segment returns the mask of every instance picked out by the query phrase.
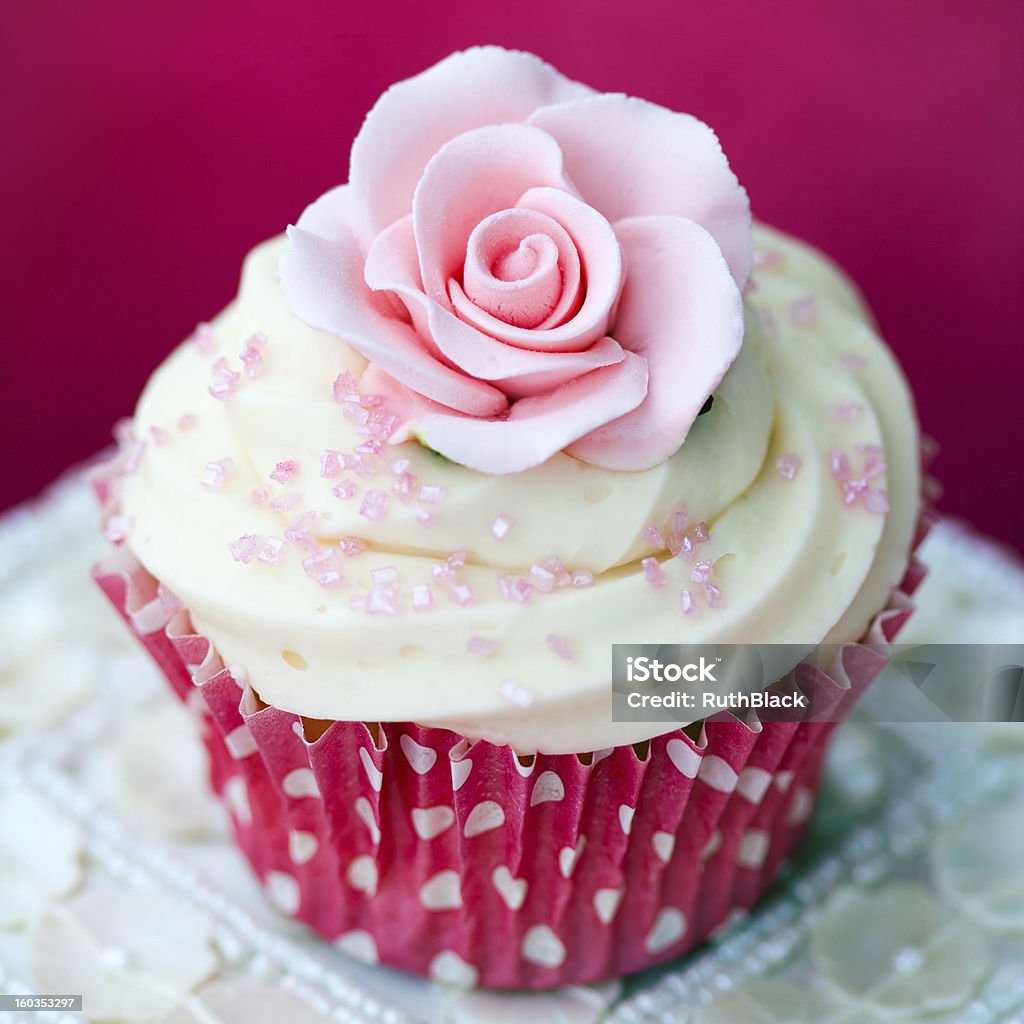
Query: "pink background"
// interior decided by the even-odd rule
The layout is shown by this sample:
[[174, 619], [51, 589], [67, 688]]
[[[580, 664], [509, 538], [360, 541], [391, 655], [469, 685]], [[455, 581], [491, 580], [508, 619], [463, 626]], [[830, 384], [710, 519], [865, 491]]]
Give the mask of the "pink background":
[[142, 4], [120, 0], [75, 5], [38, 1], [4, 5], [0, 18], [0, 104], [4, 155], [0, 163], [3, 363], [0, 375], [0, 508], [35, 492], [67, 465], [105, 445], [113, 420], [130, 411], [145, 378], [176, 342], [231, 299], [245, 250], [294, 221], [304, 204], [347, 175], [347, 151], [363, 115], [387, 84], [420, 70], [455, 48], [488, 41], [534, 50], [571, 75], [601, 89], [629, 92], [697, 115], [714, 125], [759, 217], [816, 242], [841, 262], [862, 285], [917, 394], [923, 425], [944, 447], [936, 468], [947, 490], [941, 507], [1022, 548], [1022, 244], [1024, 240], [1024, 7], [1016, 0], [793, 2], [574, 2], [357, 4], [286, 2]]

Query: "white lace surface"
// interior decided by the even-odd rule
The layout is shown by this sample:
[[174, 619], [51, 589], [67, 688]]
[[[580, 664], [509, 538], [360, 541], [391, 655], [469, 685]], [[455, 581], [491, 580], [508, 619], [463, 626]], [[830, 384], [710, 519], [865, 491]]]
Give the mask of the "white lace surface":
[[[401, 1024], [668, 1022], [675, 1024], [873, 1024], [885, 1021], [1024, 1022], [1024, 725], [923, 724], [886, 728], [852, 720], [838, 730], [811, 836], [776, 892], [751, 917], [733, 922], [710, 946], [666, 968], [618, 983], [523, 995], [457, 991], [355, 960], [276, 913], [228, 838], [225, 815], [206, 791], [204, 755], [189, 718], [90, 581], [87, 568], [103, 551], [93, 499], [80, 479], [69, 476], [42, 501], [0, 517], [0, 994], [84, 994], [85, 1014], [31, 1013], [28, 1023], [110, 1020], [156, 1024], [319, 1024], [332, 1021]], [[919, 592], [919, 609], [900, 641], [1024, 642], [1024, 569], [993, 545], [952, 522], [941, 522], [922, 549], [932, 573]]]

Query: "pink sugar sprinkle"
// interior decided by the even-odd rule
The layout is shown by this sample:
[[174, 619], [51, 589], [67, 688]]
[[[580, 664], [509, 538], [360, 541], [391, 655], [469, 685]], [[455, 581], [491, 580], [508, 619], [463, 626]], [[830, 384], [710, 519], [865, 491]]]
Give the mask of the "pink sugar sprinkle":
[[885, 490], [881, 489], [870, 489], [865, 493], [864, 505], [868, 512], [879, 514], [889, 513], [890, 509]]
[[300, 503], [302, 499], [300, 494], [293, 492], [287, 492], [275, 498], [271, 501], [270, 506], [273, 511], [281, 512], [290, 510]]
[[692, 528], [689, 533], [695, 543], [700, 544], [709, 540], [709, 531], [706, 522], [701, 521]]
[[358, 382], [350, 373], [346, 371], [336, 377], [332, 385], [332, 394], [335, 401], [342, 402], [350, 395], [357, 393], [358, 389]]
[[349, 405], [368, 409], [382, 405], [382, 400], [380, 396], [371, 394], [361, 394], [352, 392], [344, 396], [342, 400]]
[[415, 486], [417, 478], [415, 475], [406, 472], [400, 475], [393, 485], [392, 490], [398, 497], [402, 504], [409, 504], [414, 496]]
[[381, 441], [375, 439], [371, 439], [359, 444], [354, 450], [356, 454], [363, 455], [374, 456], [379, 455], [382, 449]]
[[239, 355], [240, 360], [242, 361], [246, 377], [253, 379], [257, 378], [261, 375], [263, 368], [263, 360], [262, 347], [266, 344], [267, 338], [262, 332], [257, 332], [245, 341]]
[[673, 512], [671, 519], [671, 529], [674, 534], [682, 534], [688, 524], [689, 518], [687, 508], [683, 505], [679, 505]]
[[450, 553], [446, 560], [447, 564], [453, 569], [460, 569], [464, 567], [466, 561], [467, 553], [464, 549]]
[[369, 614], [385, 614], [393, 616], [399, 615], [400, 607], [397, 589], [392, 587], [375, 587], [368, 595], [366, 601], [366, 609]]
[[665, 540], [660, 530], [654, 524], [650, 524], [644, 528], [642, 536], [645, 542], [650, 546], [658, 550], [663, 550], [666, 546]]
[[550, 592], [555, 588], [556, 582], [556, 577], [554, 573], [540, 564], [535, 564], [530, 567], [529, 576], [530, 582], [534, 588], [542, 592]]
[[247, 564], [258, 554], [263, 543], [260, 537], [250, 534], [246, 534], [229, 543], [228, 548], [230, 554], [235, 561]]
[[188, 431], [194, 428], [199, 422], [198, 416], [191, 413], [187, 413], [179, 417], [177, 424], [178, 430], [182, 432]]
[[327, 449], [322, 452], [320, 459], [320, 477], [324, 479], [330, 479], [336, 477], [340, 471], [340, 455], [339, 451]]
[[778, 457], [776, 461], [776, 470], [783, 478], [790, 481], [794, 479], [802, 465], [802, 460], [800, 456], [792, 453]]
[[318, 517], [316, 512], [310, 510], [293, 519], [284, 533], [286, 539], [293, 541], [300, 535], [305, 534], [314, 523]]
[[374, 569], [370, 572], [375, 586], [379, 588], [389, 587], [398, 589], [398, 576], [396, 568], [392, 566], [387, 566]]
[[846, 480], [842, 482], [843, 503], [849, 506], [855, 504], [861, 499], [868, 488], [867, 482], [864, 478]]
[[575, 587], [584, 587], [592, 584], [594, 578], [592, 573], [587, 570], [576, 570], [571, 577], [571, 584]]
[[104, 532], [105, 537], [113, 543], [119, 543], [125, 540], [130, 535], [132, 527], [132, 523], [130, 518], [123, 515], [113, 515], [108, 518], [105, 525]]
[[694, 582], [705, 583], [709, 580], [712, 572], [712, 564], [710, 560], [700, 560], [695, 564], [690, 576], [690, 580]]
[[784, 266], [785, 260], [783, 253], [777, 249], [770, 248], [766, 249], [755, 249], [753, 253], [753, 265], [756, 267], [762, 267], [766, 269], [780, 269]]
[[455, 569], [446, 562], [444, 563], [433, 563], [431, 567], [432, 575], [435, 581], [444, 585], [450, 585], [454, 583], [456, 579]]
[[517, 602], [523, 605], [528, 604], [534, 589], [533, 585], [524, 579], [514, 579], [509, 586], [509, 591], [513, 599]]
[[165, 430], [158, 426], [150, 426], [150, 433], [154, 443], [158, 447], [164, 447], [172, 441], [172, 436]]
[[868, 456], [865, 460], [863, 469], [863, 473], [866, 479], [872, 480], [886, 473], [887, 469], [887, 464], [884, 460], [874, 456]]
[[382, 408], [377, 407], [371, 410], [366, 423], [360, 426], [357, 431], [360, 435], [373, 437], [380, 441], [388, 441], [397, 426], [398, 420], [397, 416], [388, 413]]
[[390, 468], [393, 475], [400, 476], [408, 472], [411, 467], [411, 460], [405, 458], [392, 461]]
[[694, 600], [692, 593], [687, 589], [680, 590], [680, 605], [684, 614], [692, 616], [697, 615], [699, 610]]
[[510, 519], [500, 514], [493, 522], [491, 526], [491, 533], [495, 540], [500, 542], [506, 537], [512, 525]]
[[854, 420], [860, 417], [863, 413], [863, 406], [860, 402], [854, 401], [846, 401], [835, 405], [832, 409], [832, 416], [837, 419], [846, 420]]
[[440, 504], [444, 499], [446, 495], [446, 488], [441, 485], [425, 484], [421, 486], [418, 500], [420, 504], [436, 505]]
[[359, 425], [365, 425], [369, 419], [369, 411], [360, 405], [346, 401], [343, 404], [343, 413], [347, 419]]
[[367, 545], [365, 541], [360, 538], [354, 537], [342, 537], [338, 542], [340, 550], [348, 557], [355, 557], [364, 553], [367, 549]]
[[337, 550], [331, 547], [317, 548], [317, 550], [302, 560], [303, 569], [308, 577], [320, 581], [326, 574], [333, 573], [340, 581], [341, 573], [341, 566]]
[[496, 652], [500, 645], [492, 639], [475, 635], [468, 638], [466, 645], [466, 649], [468, 653], [481, 656], [486, 657]]
[[765, 340], [770, 340], [776, 338], [778, 334], [778, 326], [774, 315], [771, 309], [767, 306], [761, 305], [756, 310], [762, 333]]
[[197, 324], [190, 339], [201, 354], [208, 356], [214, 353], [216, 345], [216, 337], [214, 329], [209, 323], [202, 322]]
[[531, 706], [534, 700], [533, 691], [512, 679], [504, 679], [498, 687], [498, 695], [513, 704], [526, 709]]
[[815, 296], [808, 294], [794, 300], [788, 305], [788, 315], [790, 322], [796, 326], [806, 326], [817, 320], [819, 312], [818, 302]]
[[298, 463], [294, 460], [289, 459], [277, 462], [273, 470], [269, 475], [271, 479], [281, 483], [285, 482], [292, 478], [299, 469]]
[[332, 488], [332, 493], [335, 497], [345, 500], [350, 499], [355, 496], [358, 491], [358, 486], [355, 482], [348, 480], [343, 480]]
[[553, 555], [546, 558], [540, 563], [541, 567], [545, 569], [554, 575], [556, 584], [559, 588], [571, 585], [571, 576], [559, 557]]
[[667, 582], [667, 578], [657, 558], [651, 557], [642, 560], [641, 564], [644, 570], [645, 577], [648, 583], [657, 587], [663, 586]]
[[548, 634], [545, 641], [549, 649], [559, 657], [568, 661], [573, 660], [574, 654], [572, 647], [565, 638], [556, 634]]
[[241, 374], [230, 369], [225, 359], [221, 357], [213, 365], [211, 383], [208, 390], [213, 398], [223, 401], [228, 399], [237, 389], [241, 378]]
[[432, 514], [422, 509], [418, 509], [415, 513], [415, 518], [420, 525], [426, 528], [431, 528], [433, 524]]
[[381, 521], [385, 516], [389, 498], [388, 494], [382, 490], [368, 489], [365, 494], [359, 509], [360, 515], [373, 521]]
[[704, 593], [709, 607], [714, 608], [720, 608], [722, 605], [722, 595], [719, 587], [712, 583], [704, 583]]
[[505, 600], [510, 600], [512, 596], [510, 581], [506, 575], [498, 572], [495, 576], [495, 581], [501, 598]]
[[697, 545], [689, 533], [682, 537], [678, 547], [677, 556], [686, 561], [691, 561], [695, 555], [697, 550]]
[[259, 560], [270, 565], [275, 565], [279, 563], [283, 551], [285, 547], [285, 541], [277, 537], [269, 537], [263, 544], [259, 553]]
[[471, 587], [465, 584], [456, 584], [451, 587], [451, 594], [455, 601], [461, 606], [467, 606], [475, 603], [475, 595]]
[[375, 476], [377, 471], [374, 458], [369, 454], [339, 454], [339, 463], [342, 469], [355, 471], [362, 478], [369, 479]]
[[847, 457], [840, 449], [834, 448], [830, 450], [829, 462], [831, 475], [837, 480], [844, 480], [848, 478], [850, 471], [850, 465]]
[[234, 472], [234, 464], [232, 459], [224, 458], [216, 461], [207, 463], [200, 478], [201, 485], [209, 489], [219, 489], [223, 484], [224, 480]]
[[416, 612], [421, 612], [431, 609], [433, 602], [432, 592], [429, 584], [415, 584], [410, 589], [412, 609]]
[[259, 488], [251, 491], [251, 499], [254, 504], [263, 507], [270, 505], [273, 496], [270, 488]]

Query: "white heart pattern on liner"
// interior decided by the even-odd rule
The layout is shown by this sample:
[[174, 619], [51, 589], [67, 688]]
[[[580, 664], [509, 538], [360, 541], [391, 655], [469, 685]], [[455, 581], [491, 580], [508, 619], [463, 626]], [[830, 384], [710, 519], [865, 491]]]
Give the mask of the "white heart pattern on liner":
[[679, 772], [687, 778], [695, 778], [700, 767], [702, 755], [679, 738], [674, 738], [667, 743], [666, 750], [670, 759]]
[[666, 864], [670, 862], [675, 844], [675, 835], [664, 831], [656, 831], [652, 837], [652, 846], [657, 856]]
[[293, 798], [320, 797], [321, 793], [313, 773], [310, 768], [298, 768], [288, 773], [282, 781], [282, 788], [287, 795]]
[[377, 767], [368, 751], [365, 747], [361, 747], [359, 753], [360, 759], [372, 788], [376, 791], [380, 791], [382, 787], [382, 772]]
[[334, 943], [337, 948], [351, 957], [365, 963], [376, 965], [379, 961], [378, 952], [375, 940], [370, 933], [362, 930], [355, 930], [339, 936]]
[[400, 746], [409, 764], [417, 774], [424, 775], [430, 771], [436, 762], [437, 756], [436, 751], [428, 747], [421, 745], [410, 736], [403, 734], [400, 739]]
[[770, 835], [762, 829], [748, 829], [743, 834], [737, 856], [738, 862], [745, 867], [753, 869], [760, 868], [763, 864], [770, 848]]
[[471, 838], [499, 827], [505, 823], [505, 814], [500, 805], [493, 801], [483, 801], [474, 807], [466, 819], [463, 829], [464, 837]]
[[630, 834], [632, 827], [633, 820], [635, 812], [635, 808], [625, 804], [619, 806], [619, 820], [621, 828], [626, 835]]
[[294, 877], [283, 872], [269, 871], [265, 881], [267, 893], [271, 902], [286, 914], [293, 915], [298, 911], [300, 904], [300, 886]]
[[426, 910], [436, 911], [457, 908], [462, 906], [461, 888], [459, 874], [452, 870], [445, 870], [436, 874], [423, 885], [420, 890], [420, 901]]
[[288, 837], [289, 855], [291, 860], [297, 865], [301, 865], [311, 860], [316, 853], [319, 845], [316, 835], [310, 832], [294, 830], [289, 832]]
[[378, 883], [378, 870], [374, 859], [366, 854], [353, 859], [346, 873], [346, 878], [352, 888], [369, 896], [373, 896], [376, 892]]
[[707, 755], [702, 761], [698, 775], [699, 779], [711, 788], [724, 793], [730, 793], [734, 791], [738, 783], [738, 774], [725, 760], [716, 755]]
[[245, 779], [241, 776], [235, 775], [226, 780], [223, 787], [223, 797], [240, 825], [247, 826], [252, 826], [252, 816]]
[[432, 979], [442, 984], [457, 988], [469, 989], [475, 986], [478, 978], [478, 972], [476, 968], [469, 964], [452, 951], [444, 951], [435, 956], [429, 965], [428, 972]]
[[531, 807], [546, 802], [555, 802], [563, 800], [565, 795], [564, 785], [561, 779], [555, 772], [545, 771], [538, 778], [532, 791], [530, 802]]
[[471, 759], [467, 758], [451, 762], [451, 769], [453, 785], [453, 790], [458, 791], [466, 781], [473, 767], [473, 763]]
[[565, 946], [547, 925], [537, 925], [528, 930], [522, 943], [521, 952], [524, 959], [539, 966], [553, 968], [560, 966], [564, 961], [566, 953]]
[[411, 816], [414, 829], [420, 838], [426, 841], [436, 837], [451, 827], [455, 820], [455, 814], [454, 809], [446, 805], [438, 805], [428, 808], [412, 808]]
[[758, 767], [746, 767], [741, 771], [736, 788], [741, 795], [753, 803], [760, 803], [771, 784], [772, 776], [770, 772]]
[[527, 883], [525, 879], [517, 879], [512, 876], [510, 869], [503, 865], [495, 869], [492, 875], [492, 882], [502, 899], [510, 910], [516, 911], [521, 908], [525, 900], [527, 892]]
[[586, 844], [586, 837], [580, 836], [574, 848], [572, 847], [565, 847], [560, 850], [558, 858], [560, 871], [564, 878], [570, 878], [575, 868], [575, 866]]
[[360, 796], [355, 802], [355, 811], [357, 815], [366, 825], [370, 833], [372, 841], [375, 845], [380, 842], [381, 837], [381, 833], [376, 821], [373, 809], [369, 800], [365, 797]]
[[598, 917], [604, 924], [608, 924], [615, 915], [620, 905], [623, 893], [621, 889], [601, 888], [596, 891], [593, 900], [594, 909]]
[[645, 940], [645, 947], [651, 954], [657, 954], [667, 949], [682, 939], [686, 932], [687, 924], [684, 914], [676, 908], [668, 907], [660, 911], [651, 930]]

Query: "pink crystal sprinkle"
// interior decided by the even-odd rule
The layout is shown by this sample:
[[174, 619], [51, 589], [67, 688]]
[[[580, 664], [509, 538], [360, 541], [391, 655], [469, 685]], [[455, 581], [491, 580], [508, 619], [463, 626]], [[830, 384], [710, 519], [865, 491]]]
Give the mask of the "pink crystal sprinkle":
[[433, 524], [432, 515], [424, 509], [418, 509], [415, 514], [415, 518], [420, 525], [426, 528], [430, 528]]
[[385, 515], [389, 498], [388, 494], [382, 490], [368, 489], [365, 494], [359, 509], [360, 515], [373, 521], [381, 521]]
[[557, 556], [549, 556], [539, 564], [554, 575], [557, 586], [562, 587], [571, 585], [571, 576], [559, 557]]
[[256, 535], [246, 534], [229, 543], [228, 550], [234, 560], [247, 565], [259, 552], [262, 545], [262, 539]]
[[528, 603], [533, 592], [534, 588], [526, 579], [514, 579], [509, 586], [509, 591], [513, 599], [519, 603], [524, 605]]
[[211, 382], [208, 390], [213, 398], [224, 401], [236, 391], [241, 379], [241, 374], [229, 368], [225, 359], [221, 357], [213, 364]]
[[411, 460], [404, 458], [402, 459], [394, 460], [391, 464], [391, 471], [393, 475], [400, 476], [408, 472], [411, 467]]
[[369, 436], [381, 441], [386, 441], [390, 438], [398, 423], [397, 417], [380, 408], [372, 409], [366, 422], [358, 428], [357, 433], [363, 436]]
[[691, 591], [683, 588], [680, 592], [680, 605], [684, 614], [694, 616], [698, 613], [698, 608], [695, 602]]
[[868, 484], [866, 479], [861, 478], [846, 480], [842, 482], [843, 503], [849, 506], [857, 503], [864, 495], [868, 488]]
[[245, 341], [239, 355], [239, 359], [243, 362], [245, 376], [253, 380], [261, 375], [263, 367], [263, 360], [262, 347], [266, 344], [267, 338], [262, 332], [258, 332]]
[[854, 420], [860, 417], [863, 412], [863, 406], [860, 402], [854, 401], [846, 401], [835, 405], [832, 409], [832, 416], [837, 419], [848, 420]]
[[347, 419], [359, 425], [365, 425], [369, 419], [369, 411], [360, 405], [345, 400], [343, 403], [343, 412]]
[[400, 608], [397, 589], [392, 587], [376, 588], [370, 591], [366, 600], [366, 609], [369, 614], [385, 614], [394, 616], [399, 613]]
[[453, 569], [461, 569], [465, 564], [467, 553], [464, 549], [450, 553], [446, 560], [447, 564]]
[[667, 578], [657, 558], [651, 557], [642, 560], [641, 564], [644, 570], [645, 577], [648, 583], [657, 587], [663, 586], [667, 582]]
[[555, 587], [556, 581], [556, 577], [554, 573], [540, 564], [535, 564], [531, 566], [529, 573], [530, 582], [534, 588], [542, 592], [551, 592]]
[[706, 522], [701, 521], [692, 528], [688, 533], [697, 544], [706, 542], [709, 538], [709, 531]]
[[271, 501], [270, 506], [272, 510], [279, 512], [287, 511], [293, 508], [301, 502], [302, 498], [300, 494], [293, 492], [286, 492]]
[[[686, 561], [691, 561], [696, 553], [697, 545], [690, 534], [688, 533], [682, 537], [678, 545], [678, 550], [674, 552], [680, 558]], [[670, 551], [672, 549], [670, 544]]]
[[666, 542], [660, 530], [654, 524], [650, 524], [644, 528], [643, 535], [644, 541], [650, 546], [658, 550], [663, 550], [666, 546]]
[[254, 504], [263, 507], [268, 506], [271, 502], [273, 497], [270, 489], [266, 487], [253, 490], [251, 494], [251, 498]]
[[335, 401], [341, 402], [345, 401], [348, 396], [354, 394], [358, 391], [358, 382], [350, 373], [346, 371], [335, 378], [332, 385], [332, 393]]
[[818, 303], [815, 296], [809, 294], [796, 299], [789, 304], [788, 311], [788, 316], [791, 323], [797, 326], [805, 326], [814, 322], [818, 316]]
[[338, 542], [340, 550], [348, 557], [355, 557], [364, 553], [367, 549], [367, 545], [365, 541], [360, 538], [354, 537], [342, 537]]
[[885, 490], [881, 489], [870, 489], [865, 493], [864, 505], [868, 512], [879, 514], [883, 514], [889, 512], [890, 508]]
[[427, 584], [415, 584], [410, 589], [412, 609], [416, 612], [421, 612], [431, 609], [433, 601], [431, 587]]
[[587, 570], [577, 570], [572, 574], [571, 581], [572, 586], [577, 587], [584, 587], [592, 584], [594, 578], [592, 573]]
[[372, 438], [359, 444], [354, 450], [356, 454], [360, 455], [375, 456], [380, 454], [382, 447], [380, 440]]
[[292, 543], [310, 550], [317, 550], [317, 545], [309, 530], [318, 517], [314, 511], [307, 511], [293, 520], [285, 530], [284, 535], [285, 539]]
[[512, 525], [510, 519], [500, 514], [493, 522], [491, 526], [491, 532], [496, 541], [502, 541], [507, 535]]
[[710, 560], [701, 560], [696, 562], [690, 575], [690, 580], [694, 582], [705, 583], [709, 580], [712, 570], [712, 564]]
[[193, 429], [198, 423], [198, 415], [187, 413], [178, 418], [177, 427], [179, 431], [184, 432]]
[[570, 644], [565, 638], [556, 634], [548, 634], [545, 641], [551, 651], [564, 660], [568, 661], [573, 659], [574, 653]]
[[474, 635], [469, 638], [466, 643], [466, 649], [468, 653], [481, 656], [486, 657], [496, 652], [500, 645], [492, 639]]
[[154, 444], [158, 447], [164, 447], [172, 441], [172, 436], [165, 430], [158, 426], [151, 426], [150, 431]]
[[212, 355], [215, 350], [216, 334], [211, 324], [202, 322], [196, 325], [190, 340], [203, 355]]
[[679, 505], [673, 512], [671, 519], [671, 528], [673, 533], [680, 534], [685, 530], [689, 520], [688, 511], [684, 505]]
[[886, 473], [887, 469], [887, 463], [882, 459], [873, 455], [869, 455], [865, 460], [863, 468], [863, 473], [866, 479], [872, 480]]
[[320, 476], [324, 479], [331, 479], [338, 475], [340, 471], [340, 455], [339, 451], [327, 449], [322, 452], [320, 459]]
[[234, 463], [229, 457], [212, 462], [207, 463], [200, 478], [201, 485], [209, 489], [219, 489], [223, 484], [225, 478], [234, 472]]
[[326, 574], [334, 573], [340, 581], [341, 566], [337, 550], [329, 547], [316, 549], [317, 550], [302, 560], [302, 566], [307, 576], [318, 581]]
[[415, 485], [417, 478], [415, 475], [408, 473], [402, 473], [395, 482], [392, 489], [399, 499], [404, 504], [409, 504], [414, 496]]
[[719, 587], [712, 583], [704, 583], [704, 589], [705, 597], [710, 608], [720, 608], [722, 605], [722, 596]]
[[534, 700], [533, 691], [512, 679], [504, 679], [498, 687], [498, 694], [504, 699], [522, 708], [527, 708], [531, 706]]
[[850, 471], [849, 459], [840, 449], [834, 448], [830, 452], [829, 460], [831, 475], [837, 480], [844, 480], [848, 478]]
[[446, 488], [441, 485], [425, 484], [421, 486], [418, 500], [420, 504], [436, 505], [440, 504], [444, 499], [446, 495]]
[[800, 456], [794, 453], [790, 453], [779, 457], [776, 461], [776, 468], [781, 477], [787, 480], [793, 480], [799, 471], [802, 465], [802, 460]]
[[285, 547], [285, 541], [277, 537], [269, 537], [262, 546], [259, 553], [259, 560], [267, 564], [274, 565], [278, 564], [282, 553]]
[[298, 463], [293, 460], [290, 459], [277, 462], [273, 470], [270, 474], [270, 478], [278, 482], [283, 483], [292, 478], [299, 469]]
[[387, 566], [374, 569], [370, 572], [375, 587], [381, 588], [385, 587], [398, 588], [398, 576], [396, 568], [392, 566]]
[[350, 499], [355, 496], [358, 491], [358, 485], [353, 481], [347, 480], [343, 480], [332, 488], [332, 493], [335, 497], [345, 500]]
[[113, 515], [107, 519], [105, 526], [104, 533], [105, 537], [113, 543], [119, 543], [125, 540], [130, 534], [132, 525], [130, 518], [123, 515]]
[[467, 606], [473, 604], [475, 600], [475, 595], [471, 587], [465, 584], [456, 584], [451, 587], [451, 594], [455, 601], [461, 606]]

